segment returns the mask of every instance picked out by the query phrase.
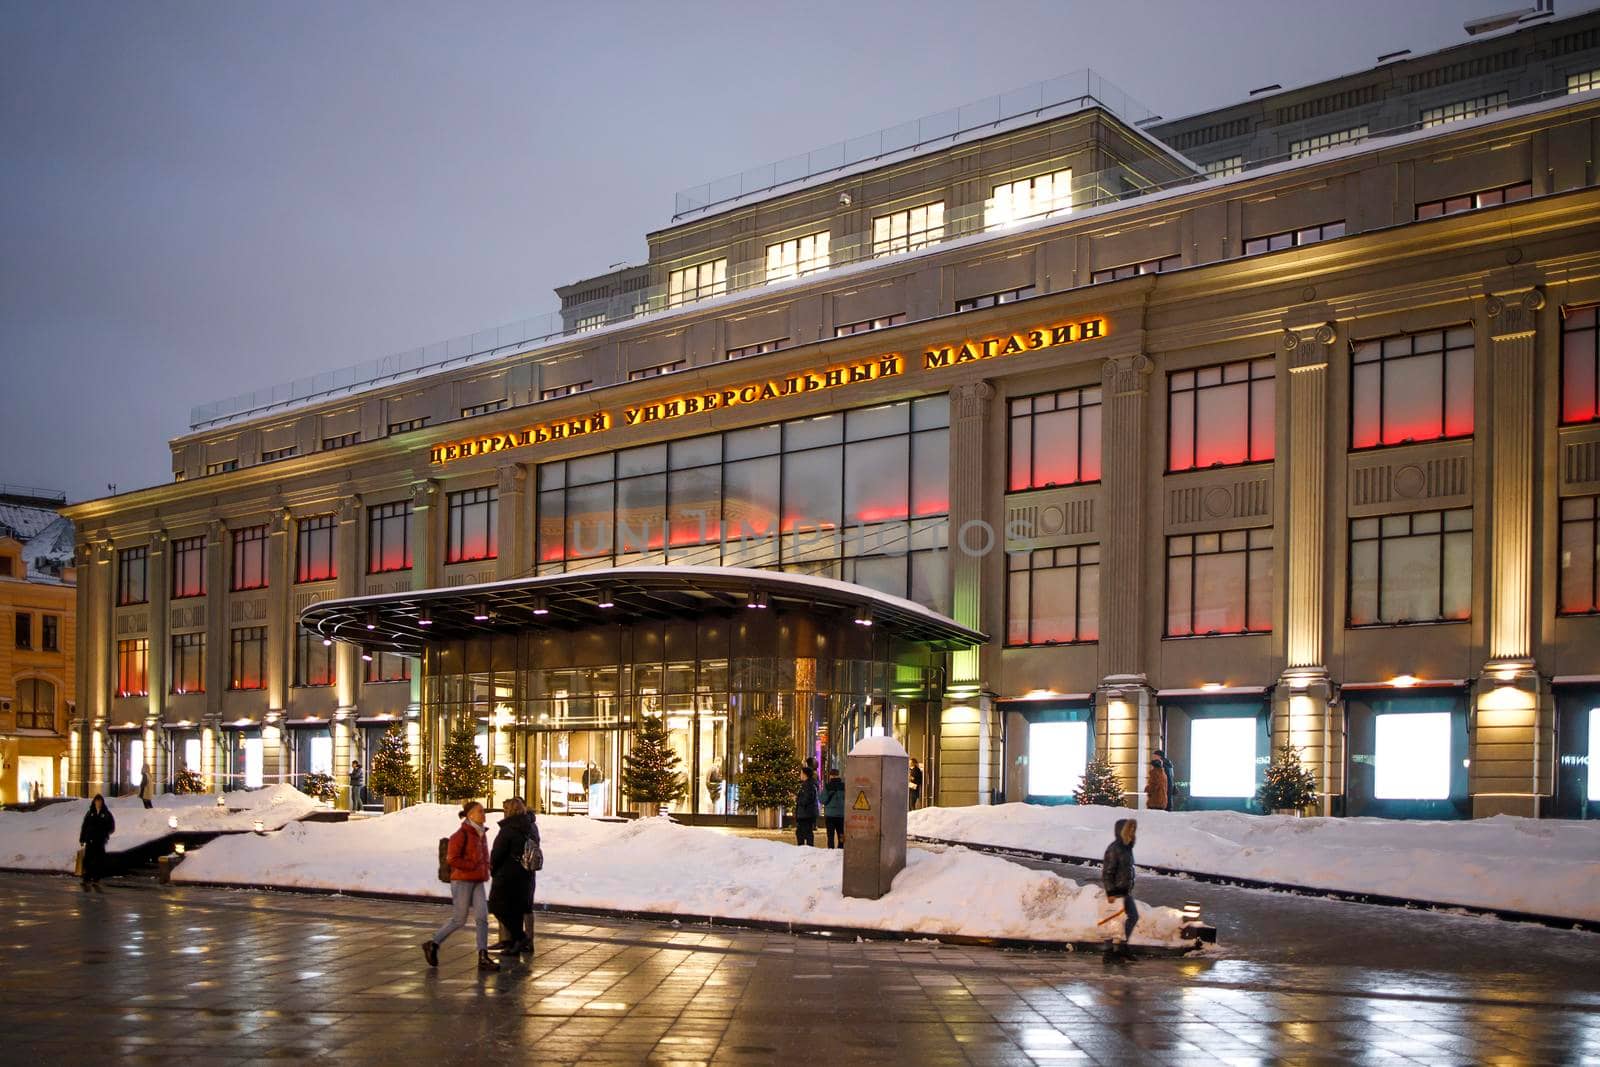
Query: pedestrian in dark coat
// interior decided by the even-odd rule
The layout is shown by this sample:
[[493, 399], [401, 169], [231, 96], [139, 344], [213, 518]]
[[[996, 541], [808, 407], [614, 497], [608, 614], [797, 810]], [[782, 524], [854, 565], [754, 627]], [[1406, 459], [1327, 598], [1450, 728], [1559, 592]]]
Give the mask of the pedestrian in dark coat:
[[154, 782], [148, 766], [143, 768], [141, 781], [138, 792], [139, 797], [145, 809], [153, 809]]
[[845, 786], [837, 770], [829, 772], [828, 780], [824, 788], [823, 799], [827, 844], [828, 849], [842, 848], [844, 844], [845, 800]]
[[909, 762], [908, 782], [909, 800], [909, 807], [913, 809], [918, 807], [922, 792], [924, 780], [924, 773], [917, 760], [913, 757]]
[[1170, 810], [1168, 778], [1160, 758], [1152, 758], [1147, 776], [1147, 783], [1145, 791], [1147, 799], [1147, 807], [1151, 810]]
[[1166, 777], [1167, 789], [1167, 799], [1164, 810], [1172, 811], [1175, 794], [1175, 781], [1172, 763], [1163, 750], [1154, 750], [1153, 755], [1160, 760]]
[[361, 810], [363, 805], [363, 796], [364, 774], [359, 761], [353, 761], [349, 774], [349, 786], [350, 792], [349, 803], [350, 811], [357, 812]]
[[524, 856], [530, 845], [539, 845], [539, 832], [519, 798], [512, 798], [503, 806], [506, 814], [502, 820], [490, 854], [490, 867], [493, 880], [488, 899], [489, 910], [505, 928], [504, 950], [511, 953], [532, 952], [533, 946], [525, 931], [525, 919], [531, 908], [534, 872], [524, 865]]
[[819, 797], [814, 765], [808, 763], [804, 779], [796, 794], [795, 807], [795, 828], [797, 844], [803, 846], [814, 846], [814, 832], [819, 808], [818, 803]]
[[1104, 853], [1102, 872], [1103, 889], [1108, 900], [1122, 899], [1125, 917], [1122, 941], [1126, 942], [1130, 938], [1138, 919], [1138, 911], [1132, 894], [1135, 878], [1135, 867], [1133, 849], [1136, 838], [1137, 821], [1133, 819], [1119, 819], [1114, 825], [1115, 837]]
[[110, 837], [115, 831], [115, 820], [101, 794], [95, 794], [82, 822], [79, 839], [84, 851], [81, 877], [84, 891], [89, 891], [91, 886], [98, 891], [106, 866], [106, 846]]

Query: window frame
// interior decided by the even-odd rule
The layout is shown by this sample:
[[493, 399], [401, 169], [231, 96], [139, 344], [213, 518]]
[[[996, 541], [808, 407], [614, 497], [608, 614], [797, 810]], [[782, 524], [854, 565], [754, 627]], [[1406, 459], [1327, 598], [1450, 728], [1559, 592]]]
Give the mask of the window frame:
[[294, 457], [299, 454], [298, 445], [290, 445], [275, 449], [263, 450], [260, 455], [260, 462], [265, 463], [275, 462]]
[[[366, 573], [370, 575], [408, 571], [413, 567], [412, 527], [414, 510], [412, 500], [403, 500], [368, 506], [367, 568]], [[389, 540], [395, 536], [399, 538], [403, 563], [397, 566], [382, 566], [382, 559]], [[399, 527], [397, 533], [391, 527]]]
[[[336, 580], [338, 576], [337, 543], [338, 517], [333, 512], [302, 517], [296, 524], [296, 575], [295, 584], [309, 584], [318, 582]], [[315, 571], [308, 561], [308, 548], [315, 549], [317, 541], [326, 541], [326, 573]]]
[[61, 616], [53, 614], [41, 614], [41, 651], [48, 652], [60, 652], [60, 626]]
[[1325, 151], [1349, 145], [1360, 144], [1370, 137], [1370, 124], [1362, 124], [1349, 128], [1290, 141], [1288, 155], [1291, 160], [1307, 158]]
[[[729, 259], [725, 256], [706, 260], [687, 266], [669, 271], [667, 287], [667, 308], [675, 308], [725, 294], [729, 291], [728, 276]], [[709, 281], [705, 276], [709, 270]], [[694, 284], [690, 286], [691, 276]]]
[[[1348, 380], [1349, 411], [1347, 421], [1347, 443], [1350, 452], [1367, 452], [1426, 443], [1471, 440], [1477, 432], [1477, 333], [1475, 325], [1469, 322], [1453, 324], [1430, 329], [1394, 333], [1372, 338], [1351, 339], [1349, 343], [1350, 372]], [[1391, 362], [1433, 354], [1416, 350], [1417, 339], [1434, 334], [1440, 334], [1439, 356], [1441, 364], [1438, 396], [1440, 435], [1436, 437], [1408, 438], [1393, 442], [1385, 442], [1385, 403], [1388, 376], [1384, 369]], [[1471, 343], [1463, 347], [1469, 353], [1468, 382], [1471, 387], [1471, 402], [1467, 405], [1472, 427], [1468, 433], [1450, 435], [1448, 431], [1450, 364], [1449, 356], [1452, 351], [1461, 351], [1463, 346], [1451, 347], [1450, 333], [1464, 329], [1471, 337]], [[1377, 420], [1377, 439], [1374, 444], [1356, 445], [1357, 420], [1360, 410], [1357, 391], [1357, 368], [1374, 364], [1378, 367]], [[1387, 343], [1402, 338], [1409, 340], [1411, 352], [1389, 358], [1384, 351]], [[1377, 345], [1377, 360], [1357, 360], [1358, 348], [1368, 345]]]
[[[147, 546], [138, 546], [118, 550], [118, 585], [117, 606], [130, 606], [148, 603], [148, 560], [149, 550]], [[131, 565], [137, 561], [138, 577], [135, 581]]]
[[[1423, 202], [1417, 202], [1414, 206], [1414, 221], [1428, 221], [1492, 207], [1521, 202], [1533, 198], [1532, 180], [1526, 180], [1505, 185]], [[1458, 206], [1451, 206], [1461, 201], [1469, 202]], [[1439, 208], [1437, 212], [1429, 209]]]
[[[232, 565], [230, 575], [230, 591], [236, 592], [267, 588], [270, 579], [267, 551], [270, 533], [266, 524], [258, 524], [247, 527], [241, 527], [230, 531], [230, 543], [232, 551]], [[240, 576], [241, 566], [245, 556], [251, 552], [250, 545], [258, 545], [253, 551], [259, 555], [259, 570], [260, 578], [257, 584], [241, 584]]]
[[724, 354], [724, 360], [729, 361], [751, 357], [779, 350], [790, 341], [788, 336], [738, 347], [727, 349]]
[[1024, 286], [956, 301], [955, 306], [955, 313], [962, 313], [989, 308], [1028, 299], [1038, 295], [1037, 284], [1030, 284]]
[[[1261, 526], [1172, 535], [1165, 537], [1164, 553], [1163, 640], [1184, 640], [1204, 638], [1265, 635], [1273, 632], [1271, 617], [1276, 606], [1273, 601], [1278, 581], [1274, 565], [1274, 526]], [[1244, 582], [1240, 590], [1244, 629], [1196, 631], [1197, 599], [1196, 559], [1214, 555], [1242, 555], [1244, 559]], [[1252, 628], [1250, 624], [1251, 590], [1251, 556], [1258, 552], [1265, 554], [1268, 565], [1267, 580], [1269, 584], [1267, 607], [1269, 618], [1266, 628]], [[1188, 633], [1171, 633], [1171, 605], [1173, 565], [1175, 560], [1188, 560], [1189, 576]], [[1200, 552], [1194, 543], [1199, 538], [1217, 536], [1217, 551]], [[1225, 538], [1232, 534], [1244, 534], [1244, 548], [1223, 548]], [[1174, 544], [1183, 540], [1190, 541], [1190, 552], [1174, 556]], [[1265, 543], [1255, 544], [1258, 537]]]
[[506, 410], [510, 405], [509, 399], [503, 398], [460, 408], [460, 417], [464, 419], [471, 418]]
[[[53, 680], [36, 676], [17, 679], [14, 709], [15, 725], [18, 730], [31, 730], [59, 734], [56, 705], [60, 688]], [[42, 686], [49, 691], [48, 707], [42, 709], [38, 694]], [[24, 697], [25, 692], [31, 699]]]
[[[168, 693], [175, 695], [205, 693], [205, 673], [206, 631], [172, 634], [171, 639], [171, 650], [168, 667]], [[195, 660], [195, 685], [191, 688], [178, 686], [184, 675], [184, 666], [191, 657]]]
[[[447, 493], [447, 542], [444, 563], [449, 564], [486, 561], [498, 559], [498, 486], [481, 486]], [[461, 541], [464, 535], [466, 508], [485, 508], [486, 538], [486, 554], [479, 556], [463, 556]]]
[[[1348, 518], [1346, 528], [1346, 586], [1345, 623], [1347, 629], [1371, 629], [1391, 627], [1471, 623], [1473, 615], [1474, 599], [1472, 560], [1476, 546], [1472, 543], [1475, 535], [1473, 507], [1436, 509]], [[1427, 619], [1384, 619], [1383, 544], [1390, 540], [1436, 537], [1439, 568], [1437, 589], [1440, 612], [1444, 610], [1446, 592], [1449, 586], [1446, 564], [1445, 539], [1452, 534], [1465, 534], [1468, 546], [1467, 575], [1467, 614], [1459, 619], [1443, 616]], [[1355, 562], [1356, 544], [1369, 542], [1377, 544], [1377, 558], [1374, 578], [1376, 618], [1370, 622], [1355, 622], [1353, 616], [1357, 578]], [[1439, 531], [1415, 533], [1417, 517], [1439, 515]], [[1385, 519], [1407, 519], [1408, 533], [1387, 536], [1384, 532]], [[1376, 522], [1378, 534], [1374, 537], [1356, 537], [1357, 523]], [[1468, 524], [1465, 528], [1449, 529], [1446, 515], [1467, 514]]]
[[[1600, 303], [1578, 305], [1562, 309], [1560, 339], [1559, 409], [1558, 424], [1562, 426], [1582, 426], [1600, 422]], [[1594, 385], [1590, 417], [1583, 419], [1568, 419], [1566, 413], [1566, 399], [1567, 379], [1570, 372], [1568, 357], [1568, 337], [1588, 334], [1588, 373]], [[1574, 320], [1582, 321], [1582, 316], [1587, 318], [1587, 325], [1573, 325]]]
[[1428, 129], [1501, 111], [1509, 107], [1509, 91], [1501, 91], [1420, 110], [1419, 123], [1422, 129]]
[[567, 396], [574, 395], [592, 387], [593, 380], [585, 381], [541, 390], [541, 400], [546, 401], [558, 399]]
[[[987, 231], [1072, 213], [1077, 206], [1072, 188], [1074, 169], [1067, 167], [1042, 172], [1031, 176], [991, 184], [989, 196], [983, 202], [983, 228]], [[1015, 207], [999, 213], [1000, 190], [1006, 190], [1006, 202], [1015, 204], [1019, 187], [1026, 187], [1028, 204], [1031, 208], [1040, 179], [1049, 179], [1051, 188], [1050, 207], [1020, 215]], [[1061, 203], [1063, 196], [1055, 191], [1058, 183], [1065, 181], [1065, 205]], [[1001, 213], [1004, 217], [991, 217]]]
[[[266, 665], [267, 626], [244, 626], [230, 628], [230, 652], [229, 659], [230, 677], [228, 691], [253, 691], [266, 689]], [[248, 684], [251, 680], [246, 669], [251, 665], [247, 659], [253, 659], [257, 673], [254, 684]]]
[[430, 420], [430, 416], [422, 416], [412, 419], [389, 423], [386, 429], [386, 436], [392, 436], [424, 428], [428, 425]]
[[1182, 254], [1179, 253], [1150, 260], [1099, 269], [1091, 272], [1090, 281], [1091, 285], [1123, 280], [1148, 274], [1157, 274], [1182, 268]]
[[[1101, 547], [1099, 541], [1063, 546], [1007, 553], [1007, 573], [1005, 587], [1005, 633], [1002, 644], [1005, 648], [1061, 647], [1097, 644], [1100, 631], [1100, 585]], [[1034, 640], [1036, 615], [1034, 609], [1037, 598], [1037, 576], [1043, 573], [1072, 570], [1073, 601], [1075, 612], [1072, 622], [1075, 636], [1069, 640]], [[1024, 641], [1014, 641], [1012, 635], [1016, 605], [1013, 578], [1026, 574], [1028, 611], [1025, 626], [1028, 635]], [[1093, 636], [1083, 637], [1086, 618], [1083, 609], [1083, 593], [1086, 568], [1093, 567], [1095, 572], [1096, 606], [1092, 621]], [[1048, 566], [1035, 566], [1038, 557], [1047, 554], [1052, 558]], [[1062, 563], [1060, 553], [1070, 552], [1074, 558], [1072, 563]], [[1014, 566], [1017, 558], [1026, 556], [1026, 566]], [[1095, 558], [1088, 560], [1083, 558], [1086, 551], [1092, 551]]]
[[[1600, 494], [1587, 494], [1562, 498], [1558, 504], [1558, 551], [1556, 565], [1556, 613], [1558, 617], [1579, 617], [1600, 615]], [[1564, 562], [1570, 549], [1567, 541], [1569, 528], [1587, 527], [1589, 542], [1587, 565], [1589, 569], [1589, 605], [1579, 609], [1569, 609], [1564, 606]], [[1569, 517], [1571, 505], [1587, 506], [1588, 514]]]
[[14, 619], [14, 646], [17, 650], [26, 651], [33, 651], [32, 626], [32, 613], [24, 611], [16, 611]]
[[904, 312], [834, 326], [834, 339], [891, 328], [904, 324], [909, 318]]
[[[1338, 239], [1348, 234], [1347, 219], [1338, 219], [1315, 225], [1246, 238], [1243, 243], [1243, 256], [1247, 257], [1316, 244]], [[1288, 238], [1286, 243], [1274, 245], [1280, 238]], [[1265, 241], [1265, 247], [1252, 247]]]
[[[1167, 375], [1167, 413], [1165, 474], [1174, 474], [1207, 470], [1218, 470], [1273, 462], [1276, 458], [1276, 415], [1277, 409], [1275, 357], [1265, 356], [1170, 370]], [[1202, 432], [1199, 410], [1202, 391], [1236, 385], [1241, 382], [1227, 380], [1227, 368], [1245, 367], [1245, 413], [1247, 448], [1247, 459], [1229, 463], [1222, 462], [1201, 466], [1198, 461], [1201, 450]], [[1272, 385], [1272, 401], [1274, 421], [1269, 438], [1272, 454], [1258, 457], [1255, 452], [1256, 381], [1270, 381]], [[1187, 467], [1173, 467], [1174, 419], [1175, 401], [1180, 394], [1191, 398], [1190, 420], [1192, 432], [1189, 444], [1192, 465]], [[1200, 373], [1212, 370], [1220, 371], [1220, 381], [1203, 385], [1199, 383]], [[1184, 374], [1193, 375], [1194, 384], [1178, 390], [1173, 383], [1174, 377]], [[1256, 370], [1265, 366], [1269, 372], [1258, 376]]]
[[[770, 284], [805, 276], [827, 270], [831, 264], [831, 229], [824, 229], [786, 239], [766, 245], [763, 258], [765, 283]], [[810, 255], [802, 257], [807, 250]]]
[[[872, 219], [872, 256], [878, 258], [918, 250], [941, 243], [945, 238], [945, 200], [939, 199], [912, 207], [888, 212]], [[915, 214], [921, 212], [921, 228], [912, 229]], [[903, 228], [899, 235], [894, 234], [894, 222], [903, 219]], [[936, 209], [938, 217], [937, 223], [930, 222], [929, 217]], [[880, 224], [884, 224], [884, 235], [880, 238]]]
[[1564, 95], [1574, 95], [1600, 89], [1600, 66], [1593, 69], [1570, 72], [1565, 77], [1566, 91]]
[[[325, 644], [320, 636], [300, 628], [296, 634], [293, 686], [297, 688], [326, 688], [335, 685], [337, 680], [337, 659], [336, 650], [333, 646]], [[318, 657], [324, 661], [326, 673], [318, 676], [326, 680], [310, 680], [314, 677], [309, 672], [313, 657]]]
[[[409, 682], [411, 678], [411, 659], [398, 653], [374, 649], [369, 649], [370, 659], [363, 660], [363, 685], [382, 685]], [[391, 664], [399, 664], [398, 673], [391, 673], [394, 669]]]
[[320, 451], [327, 451], [341, 449], [359, 444], [361, 440], [360, 430], [347, 433], [323, 438]]
[[[116, 696], [120, 698], [133, 697], [147, 697], [149, 693], [148, 664], [149, 644], [148, 637], [121, 639], [117, 641], [118, 670]], [[134, 680], [133, 669], [137, 667], [137, 683], [141, 688], [132, 688], [129, 683]]]
[[[206, 562], [207, 550], [207, 540], [204, 534], [172, 541], [169, 548], [172, 564], [169, 577], [170, 595], [171, 600], [191, 599], [205, 596], [207, 584]], [[191, 591], [184, 591], [191, 588], [184, 584], [184, 572], [190, 556], [197, 556], [194, 576], [197, 586]]]
[[[1062, 487], [1100, 484], [1103, 476], [1104, 457], [1100, 442], [1096, 442], [1100, 469], [1094, 478], [1083, 478], [1084, 440], [1083, 412], [1091, 407], [1100, 409], [1097, 417], [1103, 433], [1104, 405], [1103, 387], [1097, 385], [1088, 385], [1010, 398], [1007, 403], [1006, 493], [1015, 493]], [[1065, 482], [1039, 482], [1035, 476], [1038, 456], [1037, 425], [1039, 416], [1065, 410], [1078, 411], [1075, 464], [1078, 478]], [[1012, 485], [1012, 473], [1015, 466], [1019, 424], [1025, 420], [1027, 424], [1029, 444], [1028, 457], [1029, 477], [1025, 486]], [[1056, 406], [1044, 412], [1037, 410], [1037, 402], [1042, 398], [1050, 398]], [[1019, 414], [1014, 408], [1024, 401], [1028, 402], [1029, 411]], [[1073, 404], [1069, 407], [1061, 407], [1062, 398], [1072, 396]]]

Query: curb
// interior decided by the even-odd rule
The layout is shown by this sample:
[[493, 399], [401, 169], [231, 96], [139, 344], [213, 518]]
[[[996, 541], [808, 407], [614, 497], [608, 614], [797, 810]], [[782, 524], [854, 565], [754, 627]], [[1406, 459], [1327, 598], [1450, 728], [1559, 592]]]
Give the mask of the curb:
[[[1257, 889], [1357, 903], [1430, 911], [1460, 911], [1468, 914], [1568, 930], [1600, 933], [1600, 920], [1590, 920], [1431, 900], [1322, 888], [1229, 875], [1221, 875], [1156, 865], [1136, 864], [1137, 869], [1165, 876], [1188, 879], [1204, 883]], [[1009, 858], [1026, 859], [1099, 868], [1102, 859], [1035, 850], [911, 835], [909, 841], [923, 844], [965, 848], [969, 850]]]

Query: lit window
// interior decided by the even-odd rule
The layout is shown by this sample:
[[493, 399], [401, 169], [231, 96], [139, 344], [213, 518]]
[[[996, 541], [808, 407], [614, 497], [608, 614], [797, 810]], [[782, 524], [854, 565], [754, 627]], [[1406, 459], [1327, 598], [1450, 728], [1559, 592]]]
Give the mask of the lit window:
[[233, 563], [231, 588], [236, 592], [266, 587], [268, 579], [266, 561], [267, 529], [264, 525], [232, 530]]
[[368, 573], [373, 574], [410, 569], [413, 561], [410, 539], [413, 511], [412, 502], [406, 501], [368, 508]]
[[1172, 472], [1273, 460], [1274, 456], [1275, 406], [1275, 362], [1271, 357], [1173, 373], [1169, 377], [1169, 449], [1168, 470]]
[[412, 431], [426, 427], [430, 421], [427, 416], [417, 418], [389, 424], [387, 428], [388, 436]]
[[360, 432], [351, 432], [345, 434], [323, 438], [321, 448], [325, 451], [349, 447], [360, 442]]
[[876, 217], [873, 221], [873, 256], [883, 256], [920, 249], [938, 243], [944, 239], [944, 201], [937, 201], [927, 205]]
[[208, 476], [234, 471], [238, 469], [238, 459], [231, 459], [225, 461], [207, 464], [206, 473]]
[[1088, 754], [1088, 723], [1084, 721], [1038, 721], [1029, 724], [1028, 737], [1027, 792], [1029, 796], [1060, 797], [1073, 795], [1079, 787], [1086, 769]]
[[337, 525], [336, 517], [332, 514], [303, 518], [298, 525], [297, 562], [296, 581], [300, 583], [328, 580], [337, 578], [337, 563], [334, 551]]
[[1515, 202], [1527, 199], [1532, 195], [1531, 183], [1524, 182], [1492, 189], [1433, 201], [1418, 203], [1415, 209], [1415, 219], [1420, 220], [1436, 218], [1473, 210]]
[[206, 544], [204, 536], [176, 540], [172, 544], [171, 597], [175, 599], [203, 596], [206, 591], [206, 570], [205, 566]]
[[470, 418], [503, 410], [509, 406], [508, 400], [502, 399], [461, 408], [461, 418]]
[[[1561, 501], [1559, 563], [1559, 614], [1600, 614], [1600, 496], [1568, 497]], [[1596, 759], [1600, 759], [1600, 752], [1595, 752]]]
[[371, 684], [410, 681], [410, 660], [396, 653], [380, 651], [373, 651], [370, 659], [365, 661], [364, 682]]
[[792, 278], [827, 269], [829, 265], [829, 252], [830, 234], [828, 230], [815, 233], [766, 246], [766, 279], [769, 283]]
[[298, 454], [298, 446], [291, 445], [281, 448], [268, 450], [264, 450], [260, 456], [263, 463], [281, 460], [293, 457]]
[[757, 343], [727, 350], [725, 358], [731, 360], [762, 354], [778, 350], [790, 340], [786, 337]]
[[577, 319], [574, 329], [577, 333], [587, 332], [601, 328], [606, 324], [606, 317], [605, 312], [584, 316]]
[[1591, 305], [1586, 307], [1566, 309], [1562, 317], [1562, 368], [1561, 372], [1562, 406], [1561, 420], [1564, 425], [1600, 421], [1600, 333], [1597, 329], [1597, 307]]
[[176, 694], [203, 693], [204, 687], [205, 632], [173, 634], [170, 670], [170, 691]]
[[1152, 274], [1176, 269], [1182, 265], [1182, 258], [1179, 254], [1154, 260], [1103, 269], [1094, 271], [1091, 276], [1091, 284], [1120, 280], [1147, 274]]
[[633, 381], [646, 380], [676, 371], [684, 367], [686, 361], [678, 360], [663, 364], [629, 371], [628, 380]]
[[1256, 756], [1258, 727], [1256, 717], [1196, 717], [1190, 723], [1190, 796], [1209, 798], [1249, 798], [1256, 794]]
[[1325, 224], [1246, 239], [1243, 253], [1248, 256], [1299, 246], [1307, 245], [1344, 236], [1346, 227], [1345, 220], [1337, 220]]
[[1367, 138], [1369, 131], [1368, 126], [1362, 125], [1335, 132], [1293, 141], [1290, 145], [1290, 158], [1295, 159], [1304, 158], [1335, 147], [1360, 143]]
[[1035, 286], [1030, 285], [1013, 289], [960, 300], [955, 304], [955, 311], [959, 313], [991, 307], [1024, 299], [1034, 296], [1036, 291]]
[[1094, 642], [1098, 637], [1099, 577], [1099, 546], [1094, 544], [1008, 553], [1008, 623], [1006, 644], [1010, 646], [1050, 645]]
[[1429, 128], [1471, 118], [1505, 109], [1508, 105], [1509, 94], [1503, 91], [1492, 94], [1422, 110], [1420, 120], [1423, 128]]
[[1452, 715], [1448, 712], [1378, 714], [1374, 719], [1374, 798], [1390, 800], [1442, 800], [1450, 797]]
[[497, 557], [498, 493], [495, 487], [487, 487], [448, 494], [448, 529], [446, 563], [452, 563], [493, 559]]
[[1472, 509], [1455, 509], [1356, 519], [1350, 523], [1350, 626], [1467, 620], [1471, 615]]
[[727, 292], [727, 274], [728, 260], [724, 258], [669, 272], [667, 307], [676, 307]]
[[305, 687], [326, 687], [334, 684], [336, 675], [336, 665], [335, 647], [325, 644], [319, 635], [301, 630], [296, 634], [295, 685]]
[[57, 727], [55, 710], [56, 698], [56, 688], [51, 682], [41, 679], [21, 679], [16, 684], [16, 698], [15, 703], [16, 725], [20, 729], [55, 731]]
[[1473, 377], [1474, 333], [1470, 325], [1355, 343], [1353, 347], [1351, 416], [1351, 448], [1360, 449], [1471, 436], [1473, 432]]
[[1009, 469], [1008, 492], [1101, 480], [1101, 388], [1093, 387], [1012, 399], [1009, 405]]
[[984, 220], [987, 228], [994, 229], [1029, 220], [1070, 212], [1072, 208], [1072, 170], [1066, 169], [994, 186], [991, 197], [985, 204]]
[[835, 326], [835, 337], [843, 337], [859, 333], [870, 332], [902, 324], [907, 320], [907, 316], [903, 313]]
[[236, 627], [231, 632], [230, 677], [230, 690], [255, 690], [265, 688], [265, 663], [266, 627]]
[[117, 696], [148, 696], [148, 638], [118, 641], [118, 675]]
[[117, 602], [119, 606], [148, 603], [147, 585], [148, 548], [139, 547], [118, 551], [118, 593]]
[[592, 381], [584, 381], [545, 389], [541, 393], [541, 400], [551, 400], [578, 393], [592, 387]]
[[1217, 178], [1230, 176], [1241, 173], [1244, 168], [1244, 158], [1242, 154], [1208, 162], [1203, 165], [1203, 171], [1207, 178]]
[[1167, 555], [1167, 637], [1180, 637], [1271, 632], [1271, 603], [1273, 587], [1272, 534], [1270, 527], [1169, 537]]
[[1591, 91], [1600, 87], [1600, 68], [1568, 75], [1566, 81], [1566, 91], [1568, 95]]

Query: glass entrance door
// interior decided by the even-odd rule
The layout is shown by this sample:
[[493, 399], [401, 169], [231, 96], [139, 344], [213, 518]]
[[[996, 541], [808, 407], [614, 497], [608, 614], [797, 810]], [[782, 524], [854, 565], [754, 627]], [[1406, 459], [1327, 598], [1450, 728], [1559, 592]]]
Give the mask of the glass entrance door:
[[533, 758], [530, 762], [527, 794], [542, 813], [605, 816], [617, 815], [620, 785], [622, 730], [573, 730], [569, 731], [538, 731], [529, 735]]

